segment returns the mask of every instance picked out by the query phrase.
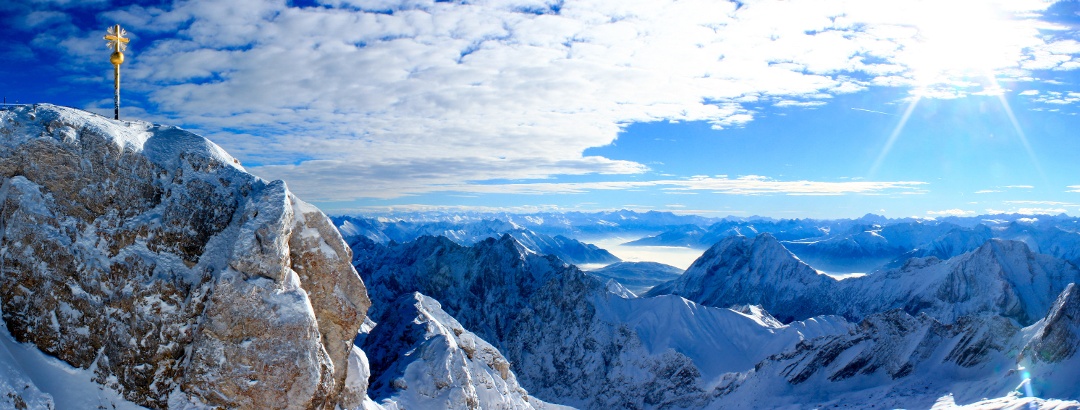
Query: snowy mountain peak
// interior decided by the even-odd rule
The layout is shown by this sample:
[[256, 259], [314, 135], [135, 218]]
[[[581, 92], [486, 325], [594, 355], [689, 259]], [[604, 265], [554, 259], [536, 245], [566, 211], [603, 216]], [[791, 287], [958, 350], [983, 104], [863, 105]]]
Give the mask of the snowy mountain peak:
[[820, 273], [801, 261], [791, 253], [772, 234], [764, 233], [752, 238], [738, 236], [728, 237], [711, 247], [680, 277], [670, 282], [659, 285], [648, 292], [646, 296], [675, 294], [708, 306], [725, 307], [742, 304], [758, 304], [784, 322], [832, 313], [829, 308], [819, 301], [821, 294], [834, 285], [836, 280]]

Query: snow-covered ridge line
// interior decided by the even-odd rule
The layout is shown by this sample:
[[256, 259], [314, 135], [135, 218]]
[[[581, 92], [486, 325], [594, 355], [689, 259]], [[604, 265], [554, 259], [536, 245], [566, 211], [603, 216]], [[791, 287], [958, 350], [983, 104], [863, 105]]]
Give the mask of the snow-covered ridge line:
[[708, 250], [683, 276], [654, 288], [644, 296], [676, 294], [709, 306], [725, 307], [742, 304], [758, 304], [783, 321], [800, 320], [824, 314], [842, 315], [852, 320], [861, 320], [871, 314], [900, 308], [913, 315], [924, 313], [946, 323], [951, 323], [964, 316], [975, 314], [995, 314], [1014, 320], [1019, 325], [1029, 325], [1046, 313], [1055, 298], [1070, 283], [1080, 281], [1080, 269], [1068, 262], [1049, 256], [1032, 252], [1025, 242], [991, 239], [975, 250], [945, 261], [934, 258], [910, 259], [904, 266], [870, 275], [838, 281], [820, 273], [798, 259], [770, 234], [765, 233], [753, 238], [737, 236], [727, 238]]
[[594, 245], [586, 243], [557, 234], [549, 235], [536, 232], [511, 222], [494, 219], [460, 222], [441, 222], [419, 223], [403, 221], [384, 221], [376, 219], [344, 216], [337, 216], [332, 219], [343, 237], [350, 242], [362, 237], [383, 245], [393, 242], [410, 242], [422, 236], [444, 236], [459, 244], [469, 246], [488, 238], [496, 238], [506, 235], [511, 235], [529, 250], [537, 253], [555, 255], [567, 262], [580, 265], [585, 264], [609, 264], [621, 260], [609, 252]]
[[111, 143], [122, 152], [140, 153], [156, 165], [168, 169], [178, 167], [181, 157], [193, 155], [205, 157], [221, 165], [243, 170], [239, 162], [219, 146], [205, 138], [190, 133], [174, 126], [155, 124], [137, 120], [118, 121], [96, 114], [75, 109], [47, 104], [35, 104], [15, 107], [6, 107], [0, 111], [11, 113], [4, 116], [4, 133], [0, 143], [9, 150], [40, 138], [48, 138], [69, 146], [75, 146], [83, 136], [92, 136]]

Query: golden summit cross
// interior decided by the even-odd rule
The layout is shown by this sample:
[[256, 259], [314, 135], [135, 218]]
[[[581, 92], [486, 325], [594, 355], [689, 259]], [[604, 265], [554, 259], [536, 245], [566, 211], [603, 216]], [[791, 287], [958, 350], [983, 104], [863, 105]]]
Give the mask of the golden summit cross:
[[114, 119], [119, 120], [120, 88], [120, 66], [124, 61], [124, 56], [123, 51], [125, 51], [129, 39], [124, 37], [128, 33], [117, 24], [111, 27], [107, 30], [107, 34], [104, 38], [107, 42], [107, 46], [114, 50], [110, 57], [110, 61], [114, 67]]

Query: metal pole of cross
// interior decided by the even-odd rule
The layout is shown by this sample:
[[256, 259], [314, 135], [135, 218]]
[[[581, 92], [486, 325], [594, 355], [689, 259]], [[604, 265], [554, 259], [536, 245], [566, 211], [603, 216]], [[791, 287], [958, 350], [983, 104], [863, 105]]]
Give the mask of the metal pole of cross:
[[124, 37], [128, 33], [117, 24], [108, 29], [107, 34], [104, 38], [107, 42], [107, 46], [114, 50], [110, 57], [110, 61], [114, 67], [114, 119], [119, 120], [120, 92], [120, 66], [124, 61], [124, 56], [123, 51], [125, 51], [129, 39]]

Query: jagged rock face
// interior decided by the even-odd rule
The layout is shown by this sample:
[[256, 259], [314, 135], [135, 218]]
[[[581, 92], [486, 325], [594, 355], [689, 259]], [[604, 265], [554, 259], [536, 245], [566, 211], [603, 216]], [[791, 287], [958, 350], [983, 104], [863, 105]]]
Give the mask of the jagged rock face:
[[1073, 357], [1080, 348], [1080, 288], [1075, 284], [1070, 284], [1066, 290], [1062, 292], [1045, 318], [1039, 325], [1036, 334], [1025, 348], [1024, 354], [1030, 361], [1052, 363], [1057, 363]]
[[323, 213], [295, 198], [280, 181], [269, 183], [244, 172], [229, 155], [205, 139], [175, 128], [139, 122], [120, 122], [72, 109], [39, 104], [0, 111], [0, 287], [3, 317], [13, 335], [79, 368], [95, 366], [99, 381], [120, 390], [127, 399], [155, 409], [190, 402], [227, 407], [262, 408], [330, 408], [348, 394], [344, 389], [351, 343], [370, 305], [363, 284], [348, 262], [352, 254]]
[[[597, 300], [607, 296], [602, 283], [552, 256], [541, 256], [528, 252], [509, 235], [498, 240], [490, 239], [471, 247], [462, 247], [445, 238], [422, 237], [414, 242], [383, 247], [362, 239], [353, 243], [357, 269], [369, 284], [375, 302], [371, 317], [377, 322], [387, 322], [387, 308], [398, 297], [415, 292], [424, 293], [441, 302], [444, 310], [468, 329], [497, 346], [510, 362], [522, 385], [534, 395], [548, 401], [590, 408], [632, 408], [674, 406], [693, 407], [705, 398], [703, 389], [699, 386], [700, 372], [688, 357], [669, 349], [657, 354], [647, 352], [632, 327], [602, 320], [597, 311]], [[366, 340], [363, 345], [366, 351], [386, 350], [377, 340]]]
[[828, 336], [802, 342], [795, 349], [775, 355], [757, 364], [754, 370], [727, 380], [728, 385], [722, 385], [716, 405], [723, 407], [752, 400], [759, 406], [780, 406], [796, 403], [825, 407], [851, 400], [863, 407], [872, 402], [883, 407], [928, 407], [940, 396], [954, 392], [965, 400], [1003, 395], [1020, 381], [1004, 370], [1015, 367], [1008, 354], [1015, 351], [1015, 341], [1020, 329], [1007, 319], [997, 316], [967, 316], [953, 324], [943, 324], [925, 314], [914, 317], [900, 310], [869, 315], [851, 334]]
[[496, 348], [476, 335], [466, 330], [443, 310], [437, 301], [418, 293], [411, 293], [403, 296], [387, 307], [388, 313], [367, 337], [370, 346], [377, 346], [380, 350], [372, 351], [372, 372], [380, 377], [372, 382], [370, 394], [375, 401], [383, 400], [384, 407], [478, 409], [482, 408], [519, 409], [543, 408], [546, 404], [530, 396], [518, 384], [509, 362]]

